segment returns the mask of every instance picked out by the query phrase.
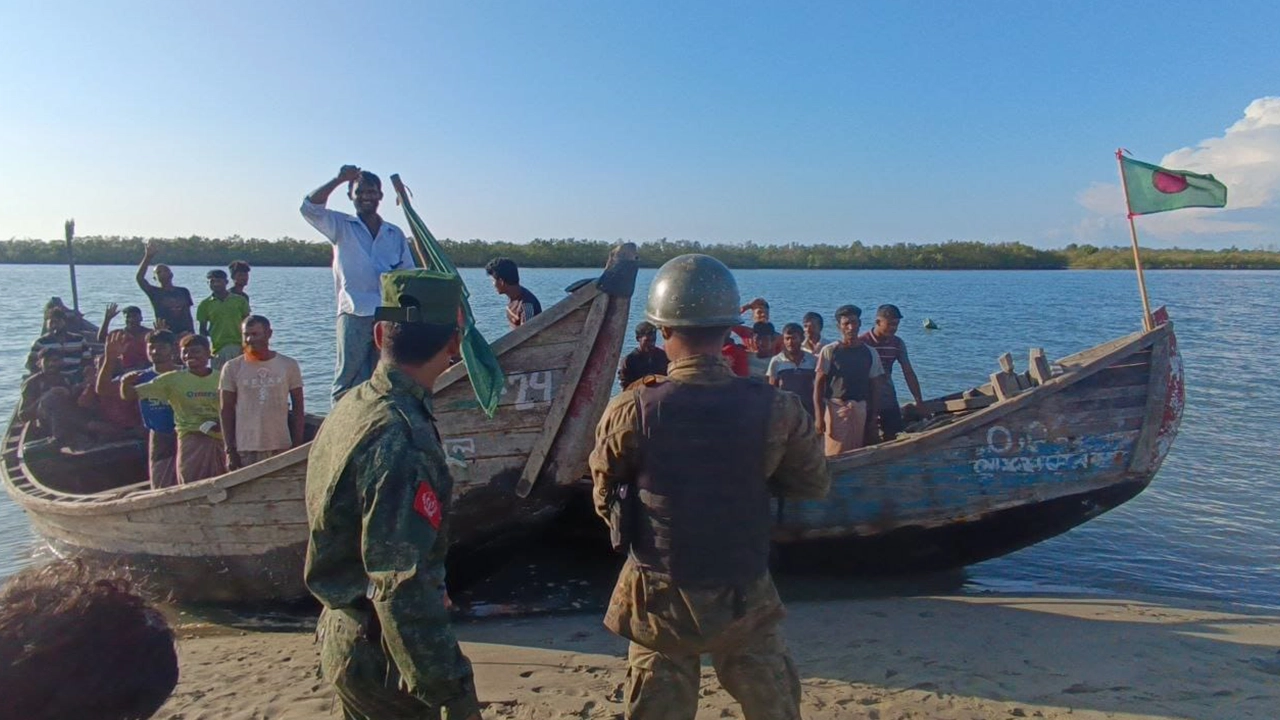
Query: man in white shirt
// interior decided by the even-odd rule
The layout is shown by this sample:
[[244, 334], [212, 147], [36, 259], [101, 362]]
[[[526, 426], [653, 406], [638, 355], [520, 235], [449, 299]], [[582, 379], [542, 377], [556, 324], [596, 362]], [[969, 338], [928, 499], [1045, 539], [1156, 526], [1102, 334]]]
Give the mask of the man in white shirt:
[[[382, 219], [376, 211], [383, 196], [379, 177], [352, 165], [343, 165], [337, 176], [317, 189], [304, 199], [301, 210], [304, 219], [332, 243], [334, 255], [332, 267], [337, 305], [337, 357], [332, 395], [334, 403], [349, 389], [369, 379], [377, 362], [378, 352], [373, 343], [374, 312], [381, 302], [381, 273], [415, 267], [407, 238], [400, 228]], [[354, 193], [349, 193], [357, 212], [356, 216], [327, 209], [325, 205], [332, 191], [343, 183], [354, 184]]]

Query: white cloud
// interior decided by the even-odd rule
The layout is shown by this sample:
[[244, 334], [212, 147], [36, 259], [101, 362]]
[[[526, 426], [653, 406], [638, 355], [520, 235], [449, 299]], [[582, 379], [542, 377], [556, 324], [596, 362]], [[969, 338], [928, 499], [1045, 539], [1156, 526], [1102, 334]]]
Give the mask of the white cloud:
[[[1215, 235], [1234, 242], [1243, 237], [1269, 235], [1272, 239], [1280, 230], [1280, 187], [1280, 97], [1261, 97], [1250, 103], [1243, 116], [1220, 136], [1204, 140], [1194, 147], [1185, 147], [1168, 153], [1157, 163], [1161, 166], [1212, 174], [1228, 187], [1228, 204], [1226, 209], [1191, 209], [1143, 217], [1139, 222], [1140, 233], [1171, 241], [1188, 240], [1212, 240]], [[1096, 183], [1077, 194], [1077, 202], [1091, 214], [1076, 228], [1082, 239], [1114, 238], [1116, 228], [1125, 222], [1123, 196], [1118, 184]], [[1274, 222], [1259, 222], [1260, 215], [1270, 217]]]

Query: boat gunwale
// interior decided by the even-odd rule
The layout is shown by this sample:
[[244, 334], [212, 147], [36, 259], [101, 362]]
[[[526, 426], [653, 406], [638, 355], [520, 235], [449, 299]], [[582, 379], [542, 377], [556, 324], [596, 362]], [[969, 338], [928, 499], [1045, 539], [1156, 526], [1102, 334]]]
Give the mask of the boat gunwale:
[[[1064, 357], [1056, 362], [1060, 365], [1074, 365], [1069, 370], [1017, 395], [973, 412], [955, 422], [914, 435], [909, 435], [898, 440], [862, 448], [828, 459], [828, 465], [833, 475], [842, 474], [863, 466], [894, 460], [917, 451], [920, 446], [941, 443], [968, 432], [978, 426], [1002, 417], [1044, 400], [1048, 396], [1061, 392], [1114, 365], [1117, 359], [1132, 354], [1136, 349], [1149, 345], [1153, 347], [1161, 339], [1173, 333], [1172, 322], [1167, 322], [1147, 331], [1138, 331]], [[1144, 415], [1143, 421], [1144, 427], [1152, 419]]]

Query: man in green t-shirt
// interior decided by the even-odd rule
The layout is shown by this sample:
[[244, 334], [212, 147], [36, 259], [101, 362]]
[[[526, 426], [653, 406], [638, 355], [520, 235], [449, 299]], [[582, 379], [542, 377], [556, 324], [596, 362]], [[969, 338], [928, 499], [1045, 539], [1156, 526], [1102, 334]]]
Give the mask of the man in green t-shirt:
[[127, 374], [120, 380], [123, 398], [131, 400], [161, 399], [172, 407], [177, 435], [177, 472], [179, 484], [191, 483], [226, 472], [224, 450], [219, 425], [219, 375], [211, 369], [209, 339], [200, 335], [187, 335], [179, 343], [184, 368], [164, 373], [145, 383], [137, 384], [137, 374]]
[[200, 302], [197, 311], [197, 320], [199, 324], [199, 334], [208, 338], [211, 343], [213, 356], [212, 367], [219, 370], [225, 362], [241, 354], [241, 322], [250, 315], [249, 303], [245, 296], [232, 293], [228, 290], [228, 277], [226, 272], [216, 268], [206, 274], [212, 295]]

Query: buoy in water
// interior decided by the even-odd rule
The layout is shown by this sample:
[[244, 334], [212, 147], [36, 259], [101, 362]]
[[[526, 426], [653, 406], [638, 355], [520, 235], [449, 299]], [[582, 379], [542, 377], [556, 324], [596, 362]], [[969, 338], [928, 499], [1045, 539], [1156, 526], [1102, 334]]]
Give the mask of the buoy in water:
[[923, 328], [927, 330], [938, 330], [938, 325], [930, 318], [925, 318], [923, 321]]

